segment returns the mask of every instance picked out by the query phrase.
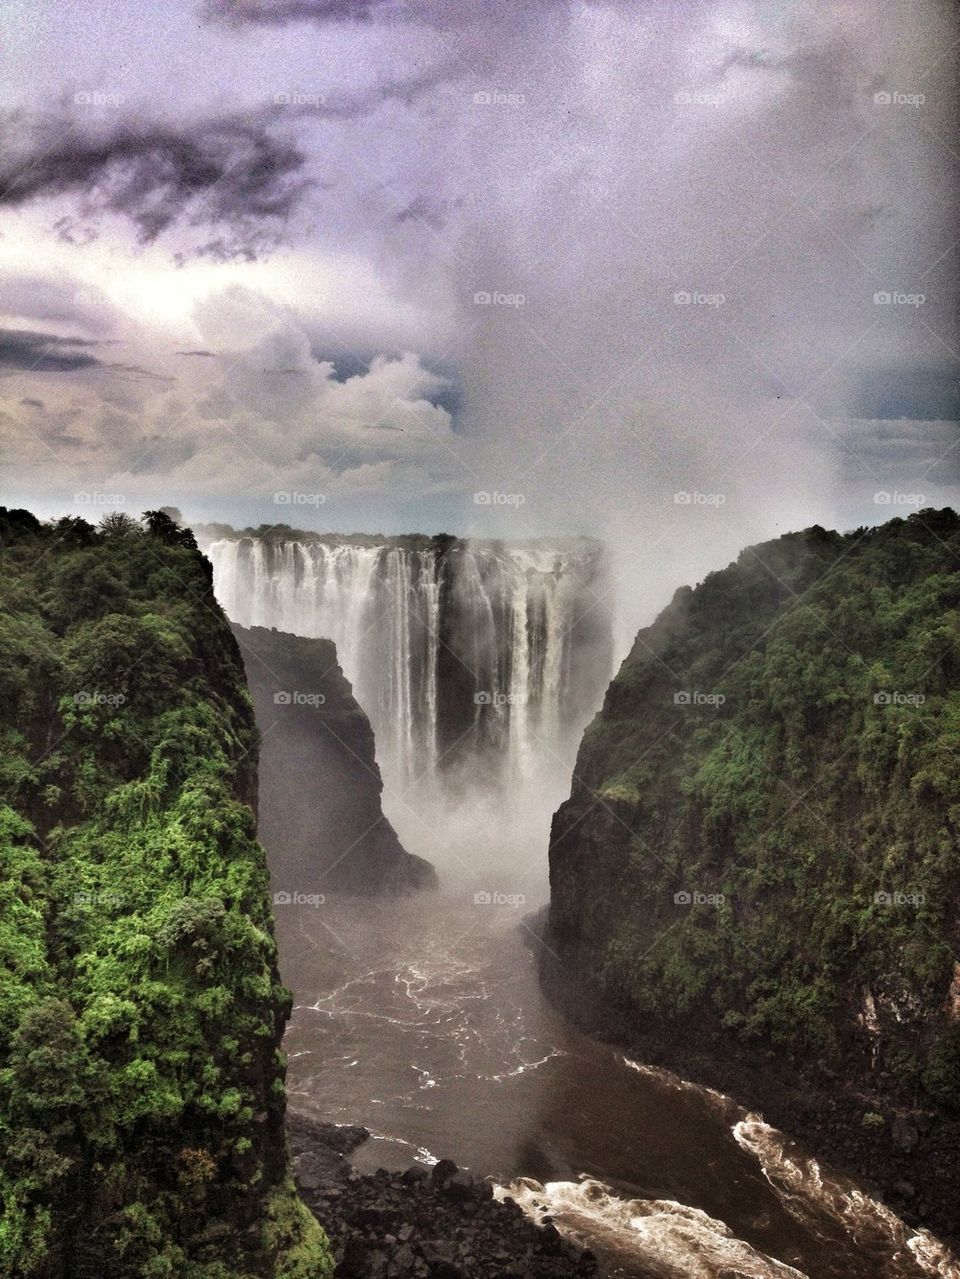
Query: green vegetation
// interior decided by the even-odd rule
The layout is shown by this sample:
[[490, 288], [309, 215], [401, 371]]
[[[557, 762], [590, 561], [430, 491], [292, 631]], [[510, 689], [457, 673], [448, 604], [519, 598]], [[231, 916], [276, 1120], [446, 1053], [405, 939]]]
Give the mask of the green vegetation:
[[960, 783], [956, 752], [960, 734], [960, 520], [953, 512], [928, 510], [881, 527], [842, 535], [815, 528], [743, 552], [735, 564], [680, 592], [652, 626], [640, 634], [582, 745], [573, 796], [556, 817], [551, 857], [552, 925], [569, 962], [579, 964], [636, 1025], [667, 1020], [769, 1048], [798, 1063], [858, 1065], [881, 1086], [946, 1107], [960, 1106], [960, 974], [958, 938]]
[[279, 983], [264, 855], [255, 834], [256, 734], [238, 649], [212, 593], [209, 568], [189, 534], [164, 512], [149, 512], [142, 522], [111, 514], [97, 530], [78, 518], [43, 526], [27, 512], [0, 510], [0, 953], [0, 1274], [17, 1278], [175, 1276], [179, 1279], [305, 1279], [331, 1273], [325, 1234], [298, 1200], [289, 1178], [283, 1129], [284, 1065], [279, 1045], [290, 997]]

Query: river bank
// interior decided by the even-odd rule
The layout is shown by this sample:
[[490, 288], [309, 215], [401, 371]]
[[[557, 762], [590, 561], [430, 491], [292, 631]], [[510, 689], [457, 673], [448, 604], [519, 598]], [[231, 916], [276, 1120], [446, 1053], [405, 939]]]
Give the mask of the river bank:
[[827, 1076], [815, 1065], [794, 1067], [770, 1054], [747, 1050], [705, 1022], [637, 1025], [576, 976], [538, 937], [546, 936], [543, 914], [528, 921], [527, 940], [538, 961], [542, 989], [552, 1005], [582, 1031], [621, 1049], [651, 1067], [658, 1067], [736, 1099], [745, 1109], [760, 1112], [766, 1122], [823, 1155], [834, 1172], [851, 1178], [911, 1227], [927, 1229], [957, 1253], [960, 1248], [960, 1122], [950, 1122], [903, 1102], [893, 1113], [862, 1077]]
[[511, 1198], [497, 1200], [492, 1182], [463, 1173], [450, 1159], [442, 1159], [429, 1170], [415, 1164], [405, 1171], [362, 1173], [351, 1166], [348, 1156], [368, 1139], [370, 1133], [361, 1126], [324, 1124], [293, 1112], [286, 1121], [295, 1179], [300, 1193], [329, 1234], [340, 1279], [604, 1279], [594, 1255], [561, 1238], [553, 1224], [536, 1225]]

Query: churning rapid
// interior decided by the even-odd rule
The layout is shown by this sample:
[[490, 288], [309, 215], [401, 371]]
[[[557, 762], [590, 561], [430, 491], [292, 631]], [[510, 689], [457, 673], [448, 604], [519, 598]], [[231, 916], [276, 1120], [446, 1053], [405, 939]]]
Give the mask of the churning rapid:
[[245, 626], [272, 626], [301, 635], [334, 639], [344, 672], [375, 729], [378, 756], [387, 783], [408, 786], [418, 778], [479, 777], [486, 788], [533, 777], [543, 759], [559, 756], [567, 763], [586, 720], [596, 709], [612, 671], [610, 612], [603, 600], [603, 548], [589, 539], [573, 539], [550, 545], [466, 541], [449, 537], [346, 537], [274, 531], [266, 537], [234, 535], [204, 542], [213, 567], [216, 593], [231, 620]]
[[291, 1106], [325, 1120], [365, 1124], [375, 1135], [354, 1157], [363, 1169], [433, 1162], [448, 1154], [477, 1174], [492, 1176], [534, 1217], [548, 1216], [564, 1232], [595, 1251], [614, 1277], [634, 1279], [959, 1279], [957, 1261], [931, 1234], [906, 1226], [895, 1214], [726, 1096], [636, 1062], [578, 1032], [544, 1001], [517, 905], [475, 902], [470, 893], [452, 893], [387, 903], [342, 900], [276, 911], [283, 973], [295, 994], [295, 1011], [285, 1039]]

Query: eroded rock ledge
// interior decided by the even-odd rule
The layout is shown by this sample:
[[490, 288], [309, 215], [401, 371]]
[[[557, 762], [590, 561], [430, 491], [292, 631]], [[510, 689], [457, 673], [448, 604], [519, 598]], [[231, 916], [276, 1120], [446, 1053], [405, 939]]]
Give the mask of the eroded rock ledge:
[[327, 1228], [337, 1263], [336, 1276], [349, 1279], [602, 1279], [602, 1272], [594, 1255], [563, 1239], [553, 1225], [537, 1226], [509, 1198], [501, 1202], [494, 1198], [492, 1184], [459, 1170], [451, 1160], [443, 1159], [430, 1171], [416, 1165], [403, 1172], [361, 1173], [350, 1165], [347, 1156], [370, 1136], [365, 1128], [321, 1123], [293, 1113], [286, 1119], [294, 1173], [302, 1197]]

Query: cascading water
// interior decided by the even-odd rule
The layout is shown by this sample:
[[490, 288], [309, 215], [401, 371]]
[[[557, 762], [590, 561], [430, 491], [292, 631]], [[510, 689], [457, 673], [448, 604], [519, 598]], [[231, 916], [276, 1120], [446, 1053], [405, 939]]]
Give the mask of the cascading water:
[[275, 532], [267, 536], [233, 535], [203, 542], [213, 565], [215, 592], [230, 618], [244, 626], [271, 626], [299, 634], [333, 638], [345, 673], [373, 724], [386, 780], [408, 788], [420, 779], [478, 778], [487, 790], [530, 778], [542, 762], [561, 759], [567, 770], [586, 719], [597, 706], [612, 669], [609, 615], [601, 600], [602, 552], [598, 544], [581, 538], [551, 546], [419, 537], [373, 539]]

